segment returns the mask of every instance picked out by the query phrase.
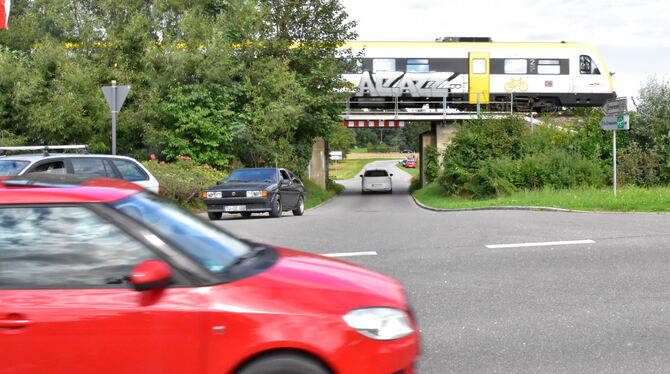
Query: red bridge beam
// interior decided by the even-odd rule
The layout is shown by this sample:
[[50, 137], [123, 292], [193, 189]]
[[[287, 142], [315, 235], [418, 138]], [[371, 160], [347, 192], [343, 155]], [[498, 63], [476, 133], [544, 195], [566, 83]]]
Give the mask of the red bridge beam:
[[362, 120], [358, 121], [343, 121], [343, 125], [346, 127], [353, 127], [351, 128], [360, 127], [404, 127], [404, 121], [390, 120], [371, 120], [367, 121]]

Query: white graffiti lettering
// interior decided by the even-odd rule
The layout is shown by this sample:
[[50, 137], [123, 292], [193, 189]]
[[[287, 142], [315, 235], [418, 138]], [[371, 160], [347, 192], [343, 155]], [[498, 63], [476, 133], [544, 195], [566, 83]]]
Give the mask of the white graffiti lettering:
[[[454, 80], [454, 73], [450, 72], [422, 73], [387, 72], [371, 73], [366, 71], [359, 75], [358, 90], [354, 95], [360, 97], [367, 96], [371, 97], [388, 96], [436, 97], [441, 97], [449, 93], [450, 79]], [[462, 78], [454, 82], [455, 83], [461, 83]]]

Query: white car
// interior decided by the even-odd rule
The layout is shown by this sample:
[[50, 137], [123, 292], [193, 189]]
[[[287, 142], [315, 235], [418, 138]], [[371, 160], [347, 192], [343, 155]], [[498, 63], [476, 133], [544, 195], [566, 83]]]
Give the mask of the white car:
[[364, 173], [359, 176], [362, 178], [362, 193], [373, 192], [381, 192], [392, 193], [392, 178], [393, 174], [388, 172], [385, 168], [374, 168], [372, 169], [366, 169]]
[[[50, 153], [49, 150], [78, 149], [87, 151], [87, 146], [71, 145], [65, 146], [37, 146], [15, 147], [0, 147], [0, 176], [15, 176], [33, 172], [41, 172], [61, 174], [71, 174], [96, 176], [127, 180], [155, 193], [159, 193], [159, 182], [141, 163], [130, 157], [102, 154], [74, 153]], [[41, 151], [41, 153], [14, 154], [5, 156], [1, 155], [9, 151]]]

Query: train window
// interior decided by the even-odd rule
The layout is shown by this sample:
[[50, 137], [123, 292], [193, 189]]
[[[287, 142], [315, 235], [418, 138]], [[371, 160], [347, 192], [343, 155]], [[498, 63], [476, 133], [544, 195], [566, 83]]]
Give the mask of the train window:
[[484, 59], [473, 59], [472, 62], [472, 68], [471, 72], [474, 74], [486, 74], [487, 72], [487, 61]]
[[373, 73], [374, 73], [382, 71], [396, 71], [396, 64], [395, 59], [373, 59]]
[[592, 60], [589, 56], [585, 55], [581, 55], [580, 58], [580, 73], [583, 74], [600, 74], [600, 72], [596, 64]]
[[505, 74], [527, 74], [527, 69], [528, 65], [526, 59], [504, 59], [504, 70]]
[[409, 59], [407, 60], [406, 71], [409, 72], [428, 72], [430, 71], [428, 59]]
[[538, 59], [538, 64], [537, 73], [540, 74], [560, 74], [560, 64], [559, 60], [546, 60], [540, 59], [539, 61]]

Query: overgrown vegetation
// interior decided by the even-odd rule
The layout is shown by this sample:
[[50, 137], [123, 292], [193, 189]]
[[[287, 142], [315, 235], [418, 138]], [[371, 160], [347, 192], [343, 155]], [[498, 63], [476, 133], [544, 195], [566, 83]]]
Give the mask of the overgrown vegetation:
[[[433, 179], [434, 171], [426, 174], [429, 180], [438, 180], [429, 189], [434, 196], [440, 195], [435, 192], [436, 186], [441, 186], [443, 196], [451, 200], [468, 199], [482, 200], [517, 196], [525, 191], [547, 191], [593, 189], [603, 188], [609, 185], [612, 179], [612, 132], [601, 130], [599, 123], [603, 116], [599, 108], [571, 109], [563, 114], [573, 114], [570, 120], [560, 117], [544, 116], [544, 125], [530, 127], [521, 117], [471, 120], [457, 126], [457, 130], [443, 156], [443, 168], [437, 179]], [[643, 88], [637, 101], [637, 112], [631, 113], [631, 132], [619, 131], [617, 139], [618, 186], [652, 187], [667, 186], [670, 181], [670, 102], [670, 81], [659, 82], [653, 79]], [[426, 150], [427, 158], [432, 156], [433, 148], [429, 146]], [[418, 197], [428, 192], [419, 192]]]
[[90, 1], [17, 0], [12, 2], [11, 27], [0, 32], [0, 133], [0, 144], [89, 144], [92, 152], [108, 153], [111, 149], [110, 113], [100, 88], [115, 79], [119, 85], [131, 85], [131, 90], [118, 118], [118, 153], [144, 159], [155, 153], [160, 160], [171, 162], [182, 156], [191, 157], [195, 163], [225, 169], [241, 166], [262, 166], [280, 164], [302, 175], [310, 158], [313, 138], [320, 136], [328, 139], [341, 137], [340, 103], [344, 101], [340, 75], [345, 67], [340, 58], [350, 56], [335, 49], [344, 41], [355, 39], [354, 22], [348, 22], [346, 13], [337, 0], [215, 0], [191, 1], [106, 0]]
[[178, 156], [176, 161], [170, 162], [159, 161], [155, 159], [141, 162], [156, 178], [159, 182], [161, 196], [168, 198], [185, 207], [200, 209], [205, 208], [201, 198], [201, 194], [204, 189], [213, 185], [227, 177], [227, 174], [219, 171], [207, 165], [199, 165], [187, 156]]

